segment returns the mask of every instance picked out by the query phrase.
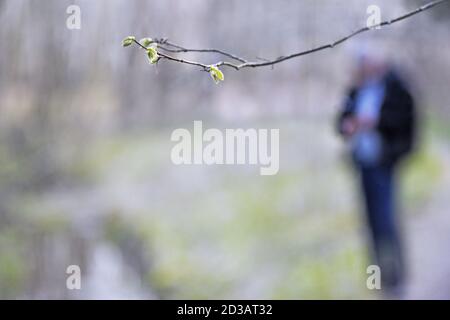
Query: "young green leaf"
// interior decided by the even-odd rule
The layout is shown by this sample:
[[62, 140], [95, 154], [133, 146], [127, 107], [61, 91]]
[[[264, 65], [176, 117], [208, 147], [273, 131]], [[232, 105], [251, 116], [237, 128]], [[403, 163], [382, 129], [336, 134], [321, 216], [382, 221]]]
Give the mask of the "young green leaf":
[[159, 57], [158, 53], [155, 47], [149, 47], [147, 50], [147, 55], [150, 64], [154, 64], [158, 61]]
[[149, 47], [153, 42], [154, 41], [150, 38], [144, 38], [139, 41], [139, 42], [142, 46], [147, 47]]
[[124, 39], [123, 38], [122, 45], [123, 47], [127, 47], [131, 45], [132, 45], [136, 38], [133, 36], [129, 36]]
[[212, 78], [217, 85], [220, 81], [224, 81], [224, 75], [220, 69], [216, 66], [210, 66], [210, 68], [209, 72]]

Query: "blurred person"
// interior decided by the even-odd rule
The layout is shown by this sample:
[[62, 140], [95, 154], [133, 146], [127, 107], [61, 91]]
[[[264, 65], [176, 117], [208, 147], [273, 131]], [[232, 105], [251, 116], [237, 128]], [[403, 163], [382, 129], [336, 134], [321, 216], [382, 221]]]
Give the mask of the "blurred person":
[[344, 138], [349, 147], [353, 162], [360, 178], [362, 193], [365, 206], [367, 221], [373, 246], [373, 254], [374, 262], [380, 267], [382, 288], [390, 292], [400, 293], [405, 276], [404, 263], [397, 219], [397, 209], [396, 196], [397, 192], [396, 177], [400, 161], [412, 151], [415, 142], [416, 120], [413, 96], [404, 80], [398, 74], [393, 67], [389, 65], [384, 57], [370, 51], [358, 53], [354, 82], [349, 91], [343, 107], [338, 116], [338, 131]]

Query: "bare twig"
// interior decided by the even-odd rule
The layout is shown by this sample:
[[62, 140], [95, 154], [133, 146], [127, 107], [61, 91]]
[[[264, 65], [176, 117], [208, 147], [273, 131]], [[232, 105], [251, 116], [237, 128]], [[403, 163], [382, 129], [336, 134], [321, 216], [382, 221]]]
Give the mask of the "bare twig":
[[[381, 22], [370, 27], [366, 26], [343, 37], [331, 43], [322, 45], [314, 48], [288, 55], [282, 56], [272, 60], [258, 61], [251, 62], [243, 58], [219, 49], [190, 49], [170, 42], [166, 39], [155, 39], [154, 42], [158, 44], [158, 54], [161, 59], [166, 59], [171, 61], [200, 67], [205, 71], [210, 71], [212, 65], [209, 65], [194, 61], [190, 61], [185, 59], [177, 58], [166, 53], [185, 53], [190, 52], [213, 53], [217, 53], [234, 60], [241, 63], [240, 64], [226, 61], [222, 61], [212, 64], [217, 67], [223, 66], [232, 68], [238, 70], [245, 68], [255, 68], [259, 67], [272, 66], [288, 60], [333, 48], [362, 33], [367, 32], [373, 29], [388, 26], [416, 15], [439, 5], [450, 0], [436, 0], [428, 3], [416, 9], [394, 19]], [[134, 40], [141, 48], [147, 50], [147, 48], [143, 46], [138, 42]]]
[[[197, 62], [187, 60], [183, 59], [176, 58], [165, 54], [160, 52], [158, 52], [158, 54], [160, 58], [164, 58], [171, 61], [187, 64], [200, 67], [204, 69], [205, 71], [209, 71], [210, 67], [209, 65], [204, 64]], [[134, 39], [133, 42], [146, 51], [149, 50], [139, 42]]]
[[[248, 62], [244, 59], [236, 55], [217, 49], [192, 49], [186, 48], [176, 44], [169, 42], [168, 39], [154, 39], [154, 41], [160, 45], [159, 48], [167, 52], [176, 53], [196, 52], [205, 53], [217, 53], [235, 60], [242, 63]], [[168, 48], [165, 46], [168, 46], [172, 48]]]

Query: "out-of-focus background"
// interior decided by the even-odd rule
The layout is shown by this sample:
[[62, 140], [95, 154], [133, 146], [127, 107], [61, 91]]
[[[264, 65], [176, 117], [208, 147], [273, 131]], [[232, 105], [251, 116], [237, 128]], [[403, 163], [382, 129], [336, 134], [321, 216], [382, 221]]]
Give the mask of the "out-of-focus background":
[[[423, 118], [421, 148], [402, 170], [402, 218], [409, 270], [408, 298], [450, 298], [450, 132], [449, 128], [450, 96], [450, 29], [448, 4], [385, 29], [373, 31], [343, 46], [267, 68], [238, 71], [224, 68], [226, 81], [218, 86], [205, 74], [192, 67], [162, 61], [156, 68], [149, 65], [141, 50], [120, 47], [125, 35], [165, 37], [188, 47], [219, 47], [251, 59], [275, 57], [332, 41], [366, 24], [368, 5], [380, 5], [383, 20], [393, 18], [427, 1], [285, 0], [280, 1], [158, 0], [138, 1], [0, 0], [0, 298], [163, 298], [280, 298], [293, 299], [316, 298], [379, 298], [378, 294], [366, 289], [367, 243], [353, 173], [345, 158], [343, 144], [334, 132], [333, 121], [351, 77], [352, 64], [351, 45], [363, 40], [384, 48], [392, 60], [400, 64], [415, 88]], [[280, 172], [274, 176], [261, 176], [255, 166], [174, 166], [170, 160], [171, 132], [176, 128], [193, 129], [193, 120], [203, 120], [204, 127], [235, 128], [280, 128]], [[76, 264], [82, 269], [82, 290], [66, 290], [66, 266]], [[81, 30], [66, 29], [67, 7], [74, 4], [81, 6]], [[213, 54], [189, 54], [190, 58], [213, 64], [222, 58]]]

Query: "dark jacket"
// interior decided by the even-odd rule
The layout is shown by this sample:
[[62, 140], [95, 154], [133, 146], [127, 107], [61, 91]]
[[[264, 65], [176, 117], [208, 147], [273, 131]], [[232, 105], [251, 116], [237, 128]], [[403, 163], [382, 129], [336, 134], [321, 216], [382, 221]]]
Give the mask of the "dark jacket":
[[[412, 151], [414, 147], [416, 139], [416, 117], [414, 100], [409, 90], [403, 81], [392, 71], [387, 73], [384, 79], [385, 83], [385, 94], [384, 101], [382, 105], [378, 124], [376, 129], [382, 137], [383, 145], [383, 150], [382, 163], [387, 164], [394, 164], [403, 157]], [[357, 96], [359, 88], [355, 87], [350, 90], [342, 111], [338, 114], [338, 131], [342, 134], [342, 123], [345, 118], [351, 116], [355, 113], [355, 97]]]

